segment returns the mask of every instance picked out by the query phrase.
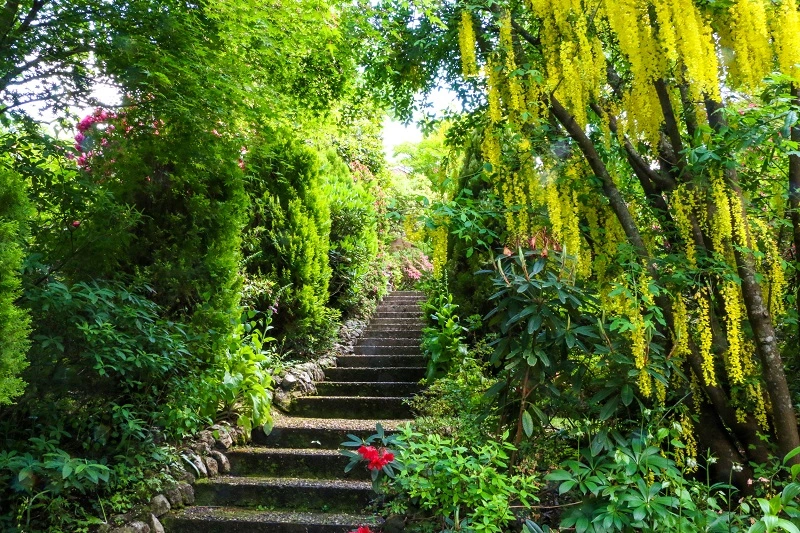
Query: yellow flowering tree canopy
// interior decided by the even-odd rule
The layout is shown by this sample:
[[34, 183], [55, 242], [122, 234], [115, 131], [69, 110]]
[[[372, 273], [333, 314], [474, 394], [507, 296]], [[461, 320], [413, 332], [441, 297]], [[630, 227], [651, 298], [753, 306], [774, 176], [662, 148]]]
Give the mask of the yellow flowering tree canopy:
[[[445, 81], [463, 99], [464, 122], [482, 133], [480, 151], [488, 181], [507, 207], [506, 226], [509, 244], [522, 243], [544, 228], [567, 253], [578, 278], [595, 286], [605, 312], [621, 320], [640, 396], [648, 402], [668, 403], [671, 392], [691, 393], [700, 423], [696, 429], [702, 445], [733, 462], [763, 461], [770, 451], [758, 434], [769, 434], [783, 455], [799, 445], [796, 413], [783, 365], [798, 361], [796, 250], [800, 250], [800, 127], [797, 120], [800, 109], [800, 13], [797, 0], [692, 1], [688, 0], [448, 0], [417, 2], [386, 0], [374, 20], [386, 43], [370, 51], [371, 79], [397, 107], [408, 110], [414, 91], [428, 91]], [[546, 220], [530, 215], [545, 211]]]

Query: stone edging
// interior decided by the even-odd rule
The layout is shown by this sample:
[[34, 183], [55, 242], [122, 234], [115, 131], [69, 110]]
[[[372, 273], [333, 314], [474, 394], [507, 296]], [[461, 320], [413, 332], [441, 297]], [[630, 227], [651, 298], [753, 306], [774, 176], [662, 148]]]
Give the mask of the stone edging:
[[[97, 529], [102, 533], [165, 533], [159, 518], [171, 510], [193, 505], [195, 500], [193, 485], [198, 478], [211, 478], [230, 472], [230, 464], [225, 453], [232, 445], [247, 445], [249, 441], [246, 431], [223, 421], [200, 432], [185, 442], [179, 454], [182, 460], [180, 465], [170, 467], [169, 471], [177, 482], [153, 497], [148, 504], [122, 515], [116, 515]], [[315, 383], [325, 379], [324, 369], [337, 366], [337, 356], [353, 353], [355, 343], [369, 324], [369, 318], [347, 320], [340, 328], [337, 340], [331, 350], [317, 360], [293, 365], [274, 377], [273, 405], [286, 411], [295, 398], [317, 393]], [[110, 524], [123, 524], [115, 528]]]

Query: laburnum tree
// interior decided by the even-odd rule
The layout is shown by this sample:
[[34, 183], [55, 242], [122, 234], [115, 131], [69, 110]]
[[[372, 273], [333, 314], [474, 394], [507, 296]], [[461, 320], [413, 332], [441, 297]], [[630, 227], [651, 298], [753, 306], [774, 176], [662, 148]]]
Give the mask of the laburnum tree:
[[542, 228], [536, 211], [546, 213], [547, 232], [570, 257], [577, 276], [594, 284], [604, 312], [619, 320], [641, 399], [661, 405], [690, 391], [696, 422], [683, 421], [703, 449], [711, 448], [726, 473], [734, 463], [764, 462], [773, 451], [783, 456], [800, 444], [796, 414], [784, 367], [797, 339], [795, 270], [800, 231], [798, 91], [800, 84], [800, 16], [796, 0], [747, 0], [699, 2], [688, 0], [570, 0], [389, 2], [376, 9], [377, 46], [369, 50], [372, 79], [399, 108], [411, 109], [415, 91], [431, 89], [444, 78], [460, 96], [482, 138], [479, 150], [494, 190], [507, 206], [506, 224], [511, 242], [524, 242]]

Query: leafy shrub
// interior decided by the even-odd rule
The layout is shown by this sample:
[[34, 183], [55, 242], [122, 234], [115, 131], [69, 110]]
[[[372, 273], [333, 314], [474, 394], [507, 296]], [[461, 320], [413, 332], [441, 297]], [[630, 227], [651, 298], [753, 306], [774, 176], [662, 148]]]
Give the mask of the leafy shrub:
[[514, 449], [509, 443], [492, 441], [480, 445], [460, 446], [450, 438], [434, 434], [423, 435], [413, 431], [407, 426], [400, 436], [404, 444], [399, 447], [397, 473], [391, 485], [400, 497], [391, 504], [395, 512], [415, 508], [430, 512], [437, 531], [460, 531], [482, 533], [501, 532], [516, 519], [511, 506], [521, 504], [527, 506], [536, 501], [534, 480], [530, 477], [508, 474], [508, 452]]
[[423, 354], [428, 358], [426, 378], [429, 381], [446, 374], [451, 364], [460, 360], [467, 354], [467, 346], [464, 342], [465, 327], [460, 325], [459, 318], [456, 312], [457, 306], [452, 303], [452, 297], [444, 287], [436, 287], [432, 296], [423, 305], [423, 311], [427, 321], [432, 324], [422, 329], [422, 346]]
[[275, 339], [265, 335], [271, 328], [271, 314], [260, 320], [256, 320], [258, 313], [252, 311], [245, 314], [235, 333], [224, 358], [215, 368], [217, 375], [213, 388], [216, 393], [208, 407], [208, 413], [212, 416], [218, 413], [226, 414], [231, 418], [235, 418], [237, 424], [249, 432], [255, 427], [271, 423], [270, 409], [272, 398], [272, 372], [277, 362], [275, 352], [269, 346]]
[[482, 341], [465, 356], [457, 359], [450, 366], [447, 374], [429, 383], [423, 391], [412, 399], [411, 405], [417, 415], [414, 423], [415, 429], [422, 433], [437, 433], [443, 436], [450, 437], [457, 443], [462, 444], [484, 442], [497, 423], [496, 417], [488, 416], [484, 395], [495, 381], [489, 376], [482, 359], [492, 350]]
[[287, 132], [277, 132], [270, 142], [262, 140], [251, 146], [247, 161], [247, 191], [251, 199], [250, 219], [245, 238], [245, 266], [250, 275], [267, 277], [283, 289], [279, 310], [273, 318], [276, 331], [286, 339], [292, 347], [304, 352], [330, 341], [338, 316], [326, 307], [331, 270], [329, 265], [330, 209], [322, 188], [319, 156], [314, 150], [302, 144]]
[[23, 392], [25, 382], [18, 376], [27, 365], [26, 358], [30, 318], [27, 312], [15, 304], [20, 295], [20, 274], [24, 256], [23, 246], [27, 232], [27, 225], [31, 210], [26, 194], [27, 190], [22, 179], [13, 171], [0, 166], [0, 405], [9, 403]]
[[376, 297], [384, 284], [377, 259], [379, 246], [377, 228], [377, 213], [375, 209], [375, 198], [368, 189], [366, 184], [356, 178], [334, 152], [328, 151], [325, 155], [325, 163], [322, 170], [324, 177], [324, 193], [329, 200], [331, 213], [330, 247], [329, 254], [332, 273], [330, 284], [330, 304], [343, 312], [351, 312], [364, 306], [367, 301]]

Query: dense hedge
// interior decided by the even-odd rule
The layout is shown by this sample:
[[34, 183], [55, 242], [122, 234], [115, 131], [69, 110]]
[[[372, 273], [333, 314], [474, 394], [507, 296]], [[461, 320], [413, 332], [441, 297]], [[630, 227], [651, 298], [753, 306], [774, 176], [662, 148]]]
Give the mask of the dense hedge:
[[329, 256], [332, 273], [330, 285], [330, 305], [346, 313], [353, 312], [364, 306], [366, 301], [374, 298], [385, 281], [375, 263], [379, 248], [378, 229], [378, 217], [375, 207], [376, 200], [370, 189], [370, 185], [358, 179], [335, 152], [329, 151], [324, 154], [323, 172], [325, 181], [323, 191], [330, 203], [331, 223]]
[[259, 139], [250, 146], [246, 166], [246, 187], [251, 199], [251, 215], [245, 239], [245, 262], [247, 273], [251, 278], [272, 280], [279, 289], [274, 301], [259, 301], [260, 311], [265, 311], [275, 305], [274, 324], [278, 333], [285, 338], [289, 347], [302, 352], [308, 352], [330, 340], [338, 314], [326, 307], [331, 270], [328, 261], [330, 230], [330, 207], [322, 188], [321, 163], [318, 153], [312, 148], [303, 144], [287, 132], [278, 132], [269, 140]]
[[27, 199], [24, 181], [14, 172], [6, 168], [0, 167], [0, 404], [8, 403], [21, 394], [24, 388], [24, 383], [18, 375], [27, 365], [25, 354], [28, 348], [29, 314], [14, 303], [20, 295], [20, 275], [24, 254], [23, 245], [27, 231], [26, 227], [30, 216], [30, 206]]

